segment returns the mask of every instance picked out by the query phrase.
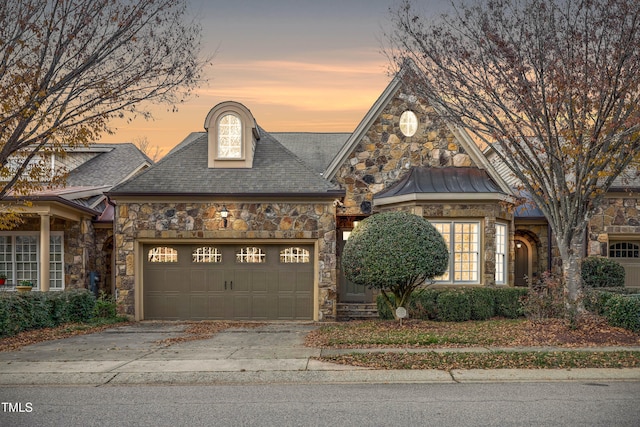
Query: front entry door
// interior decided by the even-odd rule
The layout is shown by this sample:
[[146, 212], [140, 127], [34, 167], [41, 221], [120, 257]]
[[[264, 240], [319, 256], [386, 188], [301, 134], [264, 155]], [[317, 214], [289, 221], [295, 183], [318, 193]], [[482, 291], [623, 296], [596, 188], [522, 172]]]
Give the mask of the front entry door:
[[367, 287], [355, 284], [346, 279], [343, 268], [342, 269], [341, 257], [348, 233], [343, 231], [343, 239], [338, 240], [338, 275], [339, 297], [339, 302], [348, 303], [373, 303], [373, 293], [371, 289]]
[[515, 257], [515, 286], [527, 286], [527, 278], [529, 274], [529, 253], [527, 245], [524, 242], [516, 240]]

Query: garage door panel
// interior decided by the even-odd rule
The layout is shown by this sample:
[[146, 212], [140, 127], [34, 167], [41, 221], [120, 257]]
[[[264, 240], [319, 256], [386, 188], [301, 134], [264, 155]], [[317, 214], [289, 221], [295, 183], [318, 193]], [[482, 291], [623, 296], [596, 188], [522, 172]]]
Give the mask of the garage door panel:
[[207, 271], [203, 269], [199, 268], [200, 269], [191, 269], [188, 274], [189, 274], [189, 290], [192, 292], [203, 292], [207, 291]]
[[[143, 275], [143, 315], [145, 319], [210, 319], [243, 320], [312, 319], [313, 263], [281, 262], [280, 250], [287, 245], [246, 245], [263, 248], [266, 254], [266, 263], [237, 262], [235, 254], [242, 246], [232, 245], [210, 245], [219, 249], [221, 256], [216, 257], [215, 262], [206, 258], [206, 252], [199, 251], [199, 257], [192, 256], [193, 249], [208, 245], [173, 245], [178, 253], [178, 262], [149, 262], [145, 259]], [[312, 246], [306, 246], [307, 250], [312, 254]], [[144, 246], [146, 250], [154, 246]]]

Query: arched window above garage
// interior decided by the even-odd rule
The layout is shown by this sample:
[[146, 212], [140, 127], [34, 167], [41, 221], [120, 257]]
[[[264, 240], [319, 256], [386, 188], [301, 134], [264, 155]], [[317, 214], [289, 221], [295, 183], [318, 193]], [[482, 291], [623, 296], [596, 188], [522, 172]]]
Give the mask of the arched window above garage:
[[261, 248], [255, 247], [245, 247], [236, 252], [236, 262], [243, 263], [262, 263], [266, 262], [266, 254]]
[[208, 168], [252, 168], [256, 143], [261, 138], [254, 118], [250, 111], [242, 104], [232, 101], [225, 101], [212, 108], [206, 117], [204, 126], [208, 135]]
[[192, 262], [197, 263], [218, 263], [222, 262], [222, 255], [217, 247], [198, 247], [192, 251]]
[[290, 247], [280, 251], [280, 263], [306, 263], [310, 262], [310, 252], [304, 248], [294, 247]]
[[178, 253], [176, 249], [169, 247], [155, 247], [151, 248], [148, 252], [148, 261], [152, 263], [169, 263], [178, 262]]

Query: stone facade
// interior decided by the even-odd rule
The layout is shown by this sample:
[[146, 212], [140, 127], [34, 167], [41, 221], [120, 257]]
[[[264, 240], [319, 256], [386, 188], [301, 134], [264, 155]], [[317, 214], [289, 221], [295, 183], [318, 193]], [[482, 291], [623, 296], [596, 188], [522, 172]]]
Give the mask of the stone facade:
[[608, 249], [611, 238], [620, 237], [637, 236], [632, 240], [640, 240], [640, 196], [636, 193], [607, 197], [599, 207], [589, 223], [588, 234], [588, 255], [593, 256], [608, 256]]
[[[370, 215], [373, 211], [373, 195], [388, 187], [402, 177], [412, 166], [455, 167], [473, 166], [470, 157], [458, 143], [455, 137], [444, 122], [436, 113], [434, 109], [414, 96], [399, 92], [376, 119], [368, 131], [337, 172], [333, 181], [346, 191], [343, 210], [338, 213], [344, 215]], [[404, 136], [399, 128], [400, 116], [406, 110], [411, 110], [417, 115], [419, 122], [417, 133], [411, 137]]]
[[[122, 314], [134, 315], [135, 305], [135, 262], [134, 247], [138, 239], [154, 240], [169, 239], [173, 241], [190, 240], [213, 241], [227, 239], [241, 240], [268, 239], [275, 243], [279, 240], [293, 240], [297, 239], [314, 240], [318, 242], [318, 303], [322, 318], [335, 319], [336, 281], [336, 238], [335, 209], [331, 202], [304, 203], [300, 202], [290, 203], [249, 203], [226, 201], [223, 203], [143, 203], [119, 203], [116, 210], [114, 249], [115, 253], [116, 285], [118, 292], [118, 305]], [[226, 228], [219, 213], [224, 205], [229, 212], [228, 223]]]

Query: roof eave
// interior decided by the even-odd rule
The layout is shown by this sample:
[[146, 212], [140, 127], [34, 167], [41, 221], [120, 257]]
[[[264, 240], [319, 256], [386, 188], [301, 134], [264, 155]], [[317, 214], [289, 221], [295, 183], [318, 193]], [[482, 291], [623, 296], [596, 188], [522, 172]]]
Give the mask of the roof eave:
[[391, 196], [380, 198], [374, 198], [373, 202], [374, 206], [382, 206], [408, 202], [468, 202], [495, 201], [500, 201], [514, 203], [514, 198], [509, 195], [502, 193], [410, 193], [396, 196]]

